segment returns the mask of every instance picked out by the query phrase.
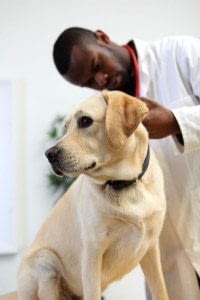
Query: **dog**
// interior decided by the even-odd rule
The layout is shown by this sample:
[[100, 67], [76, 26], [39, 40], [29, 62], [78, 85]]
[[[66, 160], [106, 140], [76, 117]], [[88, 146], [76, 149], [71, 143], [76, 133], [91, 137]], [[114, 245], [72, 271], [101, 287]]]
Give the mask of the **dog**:
[[167, 300], [168, 298], [160, 261], [159, 238], [165, 216], [166, 205], [163, 176], [157, 160], [148, 142], [148, 132], [142, 124], [143, 117], [149, 112], [146, 105], [140, 100], [118, 91], [103, 91], [90, 97], [75, 107], [72, 112], [65, 120], [66, 134], [52, 147], [45, 152], [55, 174], [60, 175], [79, 176], [69, 189], [53, 208], [34, 240], [22, 259], [18, 273], [18, 294], [20, 300], [55, 300], [62, 299], [73, 300], [77, 299], [92, 300], [100, 300], [102, 292], [111, 283], [121, 278], [135, 267], [140, 264], [154, 299]]

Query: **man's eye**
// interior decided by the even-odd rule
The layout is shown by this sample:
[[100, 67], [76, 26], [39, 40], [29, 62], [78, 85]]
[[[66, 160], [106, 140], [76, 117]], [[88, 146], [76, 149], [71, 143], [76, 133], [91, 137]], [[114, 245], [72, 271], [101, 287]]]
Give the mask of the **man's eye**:
[[96, 60], [96, 61], [93, 66], [93, 72], [98, 72], [100, 69], [101, 65], [100, 60]]
[[81, 128], [86, 128], [92, 125], [93, 123], [93, 122], [92, 118], [91, 118], [87, 116], [83, 116], [79, 118], [78, 121], [78, 127]]
[[94, 72], [98, 72], [100, 69], [100, 63], [96, 63], [96, 65], [94, 67]]

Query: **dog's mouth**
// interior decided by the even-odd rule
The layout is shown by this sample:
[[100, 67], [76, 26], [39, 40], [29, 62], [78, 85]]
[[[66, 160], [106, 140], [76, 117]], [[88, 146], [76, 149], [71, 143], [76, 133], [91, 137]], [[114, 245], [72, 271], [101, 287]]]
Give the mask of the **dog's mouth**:
[[64, 173], [55, 165], [53, 165], [51, 164], [52, 169], [54, 173], [58, 176], [63, 177], [64, 175]]
[[[90, 170], [94, 169], [96, 166], [96, 162], [92, 162], [92, 163], [87, 166], [86, 166], [79, 168], [73, 168], [69, 166], [66, 168], [64, 168], [61, 170], [62, 169], [58, 167], [57, 164], [51, 164], [52, 169], [54, 173], [58, 176], [62, 177], [63, 176], [67, 176], [73, 175], [71, 176], [76, 176], [82, 173], [86, 173]], [[64, 169], [66, 170], [63, 170]]]
[[53, 171], [56, 175], [61, 177], [64, 176], [77, 176], [83, 173], [90, 173], [90, 170], [92, 170], [96, 167], [97, 163], [97, 162], [94, 157], [81, 158], [75, 153], [68, 152], [66, 153], [63, 148], [57, 146], [53, 146], [46, 151], [45, 154], [48, 160], [51, 165]]

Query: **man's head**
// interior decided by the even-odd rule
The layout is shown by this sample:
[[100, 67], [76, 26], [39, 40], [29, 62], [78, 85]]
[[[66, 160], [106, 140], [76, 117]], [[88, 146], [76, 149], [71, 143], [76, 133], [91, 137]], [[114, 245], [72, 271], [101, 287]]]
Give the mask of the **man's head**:
[[71, 27], [73, 28], [66, 29], [58, 38], [54, 45], [53, 54], [54, 62], [60, 74], [68, 81], [76, 85], [89, 87], [98, 90], [107, 89], [111, 90], [118, 89], [126, 92], [129, 90], [131, 71], [131, 63], [128, 51], [123, 47], [118, 45], [111, 41], [105, 33], [99, 30], [94, 32], [83, 28]]

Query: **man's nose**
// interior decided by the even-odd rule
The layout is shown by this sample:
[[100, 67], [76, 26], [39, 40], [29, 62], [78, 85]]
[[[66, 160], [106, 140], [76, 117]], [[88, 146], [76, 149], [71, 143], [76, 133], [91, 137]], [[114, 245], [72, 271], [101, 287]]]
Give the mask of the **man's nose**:
[[58, 147], [54, 146], [55, 147], [52, 147], [47, 150], [46, 150], [45, 154], [50, 163], [53, 163], [56, 159], [58, 156], [60, 152], [60, 149]]
[[94, 76], [94, 78], [98, 86], [101, 88], [105, 87], [107, 83], [108, 74], [107, 74], [103, 72], [96, 72]]

